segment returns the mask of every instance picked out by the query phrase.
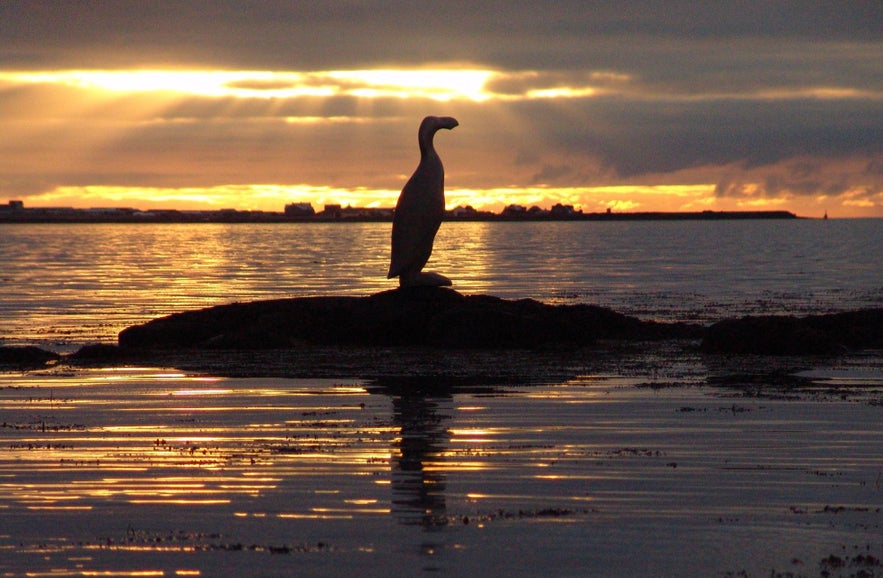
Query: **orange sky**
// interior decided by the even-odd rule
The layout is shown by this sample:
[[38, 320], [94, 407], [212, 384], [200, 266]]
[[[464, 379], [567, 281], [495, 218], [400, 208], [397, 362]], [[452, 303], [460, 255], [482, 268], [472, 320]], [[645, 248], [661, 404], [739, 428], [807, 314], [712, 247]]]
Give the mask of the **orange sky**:
[[[226, 38], [184, 9], [161, 14], [128, 2], [118, 15], [99, 13], [60, 31], [61, 18], [82, 19], [54, 4], [34, 3], [32, 9], [2, 5], [10, 40], [0, 47], [0, 116], [5, 133], [0, 145], [0, 201], [22, 199], [27, 206], [248, 209], [280, 211], [289, 202], [389, 207], [417, 163], [416, 128], [426, 114], [456, 116], [461, 126], [438, 134], [435, 143], [445, 164], [448, 206], [467, 205], [497, 211], [509, 203], [546, 207], [561, 202], [589, 211], [789, 210], [803, 216], [883, 217], [883, 73], [883, 43], [872, 35], [819, 39], [793, 23], [765, 33], [738, 22], [716, 37], [697, 35], [688, 24], [635, 21], [633, 31], [618, 33], [588, 26], [589, 19], [614, 17], [573, 7], [569, 17], [588, 22], [584, 33], [574, 32], [522, 3], [508, 16], [512, 27], [540, 27], [522, 39], [498, 46], [502, 56], [480, 42], [467, 56], [433, 51], [396, 62], [361, 37], [382, 24], [317, 11], [299, 15], [282, 4], [246, 25], [222, 9], [216, 16], [238, 31], [242, 55], [227, 51]], [[314, 32], [302, 20], [310, 16], [319, 29], [329, 17], [364, 50], [314, 38], [318, 56], [304, 57], [305, 46], [288, 47], [286, 34]], [[202, 32], [197, 41], [176, 36], [153, 37], [185, 23]], [[292, 11], [289, 28], [272, 24], [279, 11]], [[113, 42], [100, 43], [100, 29], [117, 25]], [[401, 44], [413, 48], [403, 28], [393, 28]], [[464, 43], [475, 43], [476, 30], [459, 32]], [[158, 33], [135, 27], [152, 20]], [[30, 36], [12, 28], [16, 22], [30, 29]], [[710, 26], [698, 12], [687, 16]]]

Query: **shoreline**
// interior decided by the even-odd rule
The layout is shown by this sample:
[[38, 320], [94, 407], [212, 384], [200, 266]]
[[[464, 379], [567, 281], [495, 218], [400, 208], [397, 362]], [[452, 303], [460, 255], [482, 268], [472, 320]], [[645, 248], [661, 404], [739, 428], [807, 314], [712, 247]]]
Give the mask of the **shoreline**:
[[[242, 211], [238, 210], [198, 211], [160, 210], [143, 211], [125, 208], [99, 209], [47, 208], [26, 208], [10, 209], [0, 206], [0, 224], [9, 223], [73, 224], [78, 223], [225, 223], [341, 223], [392, 222], [392, 209], [371, 209], [349, 208], [341, 209], [331, 214], [295, 215], [269, 211]], [[713, 221], [728, 220], [783, 220], [808, 219], [787, 211], [709, 211], [698, 212], [629, 212], [625, 213], [539, 212], [496, 213], [477, 211], [462, 213], [447, 210], [444, 221], [449, 222], [559, 222], [588, 221], [597, 222], [695, 220]]]

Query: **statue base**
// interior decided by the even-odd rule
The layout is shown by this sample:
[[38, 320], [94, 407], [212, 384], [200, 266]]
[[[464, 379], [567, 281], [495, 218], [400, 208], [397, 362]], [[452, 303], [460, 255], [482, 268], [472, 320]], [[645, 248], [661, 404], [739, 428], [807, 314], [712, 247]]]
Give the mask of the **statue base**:
[[414, 287], [433, 287], [452, 286], [452, 280], [438, 273], [432, 272], [421, 272], [414, 276], [407, 277], [403, 275], [399, 279], [399, 285], [401, 288]]

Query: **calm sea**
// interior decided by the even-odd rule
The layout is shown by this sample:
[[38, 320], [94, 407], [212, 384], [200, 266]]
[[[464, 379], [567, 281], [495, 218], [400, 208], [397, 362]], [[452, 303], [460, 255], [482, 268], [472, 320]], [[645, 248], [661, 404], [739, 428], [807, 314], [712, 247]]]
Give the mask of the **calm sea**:
[[[541, 566], [554, 576], [749, 576], [872, 573], [879, 568], [883, 458], [883, 357], [874, 350], [839, 359], [806, 359], [789, 368], [784, 391], [777, 364], [746, 369], [743, 362], [664, 345], [575, 356], [567, 380], [451, 383], [432, 375], [419, 380], [383, 379], [192, 375], [167, 367], [49, 368], [40, 372], [0, 372], [0, 576], [534, 576]], [[747, 313], [800, 313], [882, 305], [883, 298], [883, 220], [570, 223], [444, 223], [430, 267], [452, 277], [457, 291], [550, 301], [598, 303], [645, 318], [703, 321]], [[113, 342], [121, 328], [172, 312], [228, 302], [322, 294], [366, 295], [396, 286], [386, 279], [390, 226], [386, 224], [142, 225], [1, 225], [0, 233], [0, 343], [34, 343], [62, 352], [93, 341]]]
[[[828, 312], [883, 304], [883, 220], [801, 220], [507, 223], [444, 223], [427, 270], [438, 270], [453, 279], [456, 290], [466, 294], [485, 293], [507, 298], [527, 297], [553, 303], [595, 303], [646, 319], [712, 322], [720, 317], [747, 314]], [[364, 295], [396, 287], [384, 277], [388, 266], [390, 225], [385, 223], [327, 224], [150, 224], [0, 225], [0, 343], [11, 344], [31, 343], [65, 351], [95, 341], [113, 342], [121, 329], [168, 313], [231, 302], [325, 294]]]

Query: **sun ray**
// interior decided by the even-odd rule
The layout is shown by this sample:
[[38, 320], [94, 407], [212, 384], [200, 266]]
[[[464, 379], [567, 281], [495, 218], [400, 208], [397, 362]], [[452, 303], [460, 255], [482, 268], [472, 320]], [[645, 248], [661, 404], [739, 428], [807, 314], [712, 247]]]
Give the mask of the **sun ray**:
[[[413, 98], [444, 102], [455, 100], [482, 102], [493, 99], [504, 100], [568, 98], [586, 98], [599, 94], [593, 80], [606, 82], [607, 76], [590, 76], [586, 79], [545, 79], [530, 71], [512, 72], [466, 67], [462, 68], [336, 70], [325, 71], [203, 70], [80, 70], [0, 72], [0, 83], [17, 84], [53, 84], [84, 90], [123, 93], [168, 93], [220, 98], [264, 99], [321, 98], [348, 96], [360, 98]], [[529, 78], [534, 81], [514, 91], [499, 92], [492, 86], [505, 86], [510, 78], [518, 79]]]
[[725, 167], [700, 166], [675, 173], [641, 175], [642, 183], [619, 176], [591, 146], [578, 149], [547, 126], [580, 126], [582, 143], [617, 130], [604, 104], [614, 98], [694, 101], [815, 99], [820, 100], [880, 100], [881, 92], [829, 85], [688, 92], [655, 91], [648, 81], [617, 71], [576, 71], [495, 70], [469, 65], [418, 68], [345, 70], [193, 70], [183, 69], [0, 71], [0, 87], [7, 122], [0, 150], [14, 170], [8, 171], [6, 190], [35, 206], [66, 204], [80, 207], [120, 203], [143, 208], [222, 207], [277, 211], [290, 202], [334, 203], [363, 207], [393, 206], [416, 153], [412, 140], [414, 117], [453, 108], [463, 127], [456, 136], [456, 146], [445, 147], [448, 209], [463, 205], [495, 212], [510, 204], [547, 208], [559, 202], [590, 212], [610, 210], [731, 210], [743, 207], [797, 207], [817, 177], [799, 177], [804, 165], [839, 182], [839, 173], [861, 175], [849, 192], [834, 192], [815, 202], [879, 213], [880, 199], [876, 159], [791, 159], [798, 164], [750, 168], [735, 162]]

